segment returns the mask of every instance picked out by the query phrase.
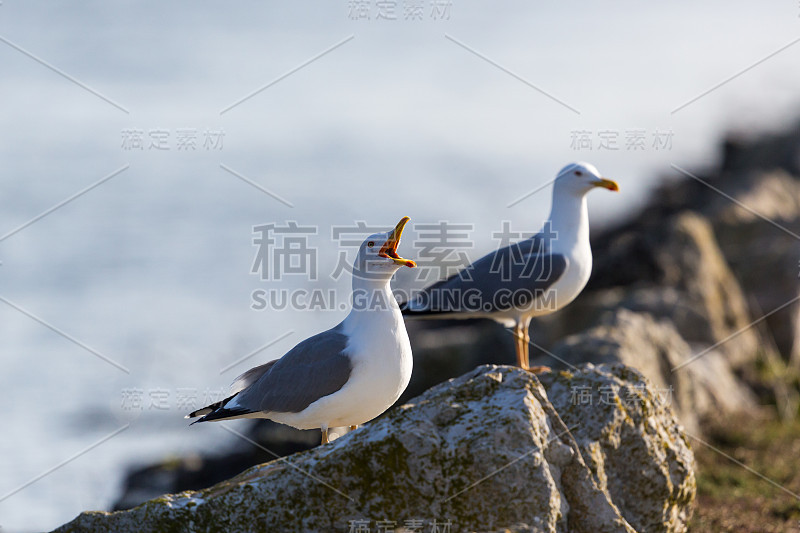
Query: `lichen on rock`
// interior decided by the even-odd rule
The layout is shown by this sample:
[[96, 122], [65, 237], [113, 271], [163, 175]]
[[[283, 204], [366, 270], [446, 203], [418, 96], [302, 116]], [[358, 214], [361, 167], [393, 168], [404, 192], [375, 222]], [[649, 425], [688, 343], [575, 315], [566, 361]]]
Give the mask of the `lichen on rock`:
[[559, 373], [544, 374], [541, 378], [549, 399], [571, 431], [592, 474], [600, 487], [607, 490], [623, 516], [637, 531], [683, 531], [690, 516], [696, 488], [693, 455], [681, 427], [671, 413], [669, 391], [655, 389], [636, 369], [620, 364], [594, 366], [589, 363], [575, 372], [567, 379]]

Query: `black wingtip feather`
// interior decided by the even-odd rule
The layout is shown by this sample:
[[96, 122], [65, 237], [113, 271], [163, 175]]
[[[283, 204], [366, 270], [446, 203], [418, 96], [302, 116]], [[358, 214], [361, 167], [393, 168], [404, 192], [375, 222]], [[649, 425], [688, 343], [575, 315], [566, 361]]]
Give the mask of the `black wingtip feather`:
[[433, 311], [429, 309], [415, 310], [409, 309], [406, 303], [405, 307], [401, 305], [401, 315], [408, 317], [416, 317], [447, 314], [447, 311]]
[[253, 412], [244, 408], [226, 409], [225, 406], [228, 402], [237, 395], [235, 394], [225, 399], [211, 404], [195, 411], [184, 417], [187, 418], [193, 418], [203, 416], [189, 425], [193, 425], [197, 423], [222, 419], [239, 416]]
[[426, 309], [422, 310], [416, 310], [409, 308], [409, 302], [403, 302], [399, 304], [399, 307], [403, 316], [420, 316], [434, 314], [429, 310]]
[[200, 422], [205, 422], [226, 419], [240, 416], [252, 413], [253, 411], [241, 408], [229, 409], [222, 408], [210, 413], [195, 421], [191, 425]]

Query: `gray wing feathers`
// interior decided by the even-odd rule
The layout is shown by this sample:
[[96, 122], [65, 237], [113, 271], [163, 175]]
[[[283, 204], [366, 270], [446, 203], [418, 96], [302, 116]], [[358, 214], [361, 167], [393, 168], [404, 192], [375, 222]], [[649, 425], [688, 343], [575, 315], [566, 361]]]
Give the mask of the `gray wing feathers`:
[[241, 391], [237, 397], [237, 404], [252, 411], [277, 412], [300, 412], [314, 402], [341, 389], [349, 378], [352, 369], [351, 360], [344, 352], [349, 338], [337, 327], [311, 337], [298, 344], [280, 359], [255, 368], [243, 375], [253, 372], [252, 377], [259, 375], [247, 389]]
[[252, 368], [235, 378], [234, 382], [231, 386], [229, 394], [233, 395], [245, 389], [260, 379], [278, 360], [274, 360], [253, 368]]
[[564, 273], [568, 265], [567, 258], [559, 254], [551, 254], [537, 236], [501, 249], [485, 256], [458, 273], [425, 289], [421, 294], [407, 305], [406, 314], [425, 314], [504, 311], [513, 307], [522, 308], [533, 305], [538, 298], [546, 297], [546, 292]]

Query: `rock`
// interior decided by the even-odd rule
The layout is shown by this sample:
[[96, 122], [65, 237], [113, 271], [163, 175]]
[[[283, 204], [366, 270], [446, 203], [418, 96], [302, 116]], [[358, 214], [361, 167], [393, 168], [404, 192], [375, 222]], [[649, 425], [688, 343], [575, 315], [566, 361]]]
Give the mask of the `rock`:
[[[797, 173], [797, 158], [794, 164], [787, 164], [786, 154], [780, 157], [764, 144], [756, 141], [750, 149], [739, 148], [738, 153], [725, 160], [719, 172], [700, 176], [706, 184], [691, 180], [679, 182], [664, 188], [658, 198], [665, 198], [670, 207], [662, 206], [661, 210], [677, 208], [682, 203], [684, 209], [691, 208], [708, 219], [714, 229], [720, 249], [743, 288], [750, 304], [755, 303], [752, 313], [756, 318], [768, 314], [766, 325], [784, 359], [800, 362], [800, 324], [799, 320], [800, 304], [794, 302], [782, 307], [799, 294], [798, 274], [800, 270], [800, 180]], [[789, 148], [798, 154], [798, 144]], [[741, 156], [742, 151], [747, 153], [750, 160]], [[800, 128], [793, 137], [800, 136]]]
[[625, 519], [637, 531], [684, 531], [690, 517], [696, 489], [694, 458], [686, 437], [672, 417], [667, 399], [652, 387], [638, 371], [620, 364], [595, 366], [588, 364], [572, 372], [545, 373], [540, 378], [552, 404], [571, 431], [599, 487], [607, 491]]
[[665, 319], [657, 320], [647, 313], [636, 313], [623, 308], [617, 308], [605, 314], [601, 323], [583, 332], [568, 337], [552, 348], [551, 355], [537, 356], [533, 364], [548, 364], [556, 369], [570, 370], [588, 363], [621, 363], [635, 368], [651, 381], [656, 394], [670, 405], [680, 421], [691, 432], [700, 434], [703, 421], [727, 414], [756, 411], [757, 407], [756, 399], [751, 391], [739, 381], [728, 363], [726, 354], [718, 350], [710, 350], [689, 363], [690, 359], [702, 351], [693, 351], [670, 321]]
[[[684, 531], [694, 496], [693, 455], [668, 407], [658, 404], [653, 388], [636, 372], [624, 367], [587, 367], [579, 374], [548, 377], [558, 405], [551, 403], [537, 376], [513, 367], [487, 365], [438, 386], [378, 419], [330, 444], [255, 467], [227, 481], [201, 491], [167, 495], [128, 511], [83, 513], [58, 532], [197, 531], [347, 531], [361, 519], [373, 529], [380, 520], [398, 530], [409, 520], [422, 520], [428, 529], [434, 519], [440, 524], [450, 522], [453, 531], [600, 532], [633, 532], [627, 519], [645, 525], [647, 531]], [[632, 407], [616, 401], [600, 409], [564, 404], [567, 379], [596, 388], [607, 385], [619, 397], [634, 389], [640, 402]], [[573, 434], [558, 415], [558, 409], [565, 413]], [[627, 465], [619, 464], [627, 448], [631, 451]], [[620, 484], [631, 483], [627, 491]]]
[[800, 369], [800, 304], [797, 300], [800, 294], [800, 181], [780, 170], [761, 174], [748, 180], [749, 187], [740, 187], [736, 196], [737, 204], [730, 202], [715, 207], [712, 219], [721, 249], [751, 302], [756, 318], [767, 315], [766, 324], [777, 348], [785, 359]]
[[753, 319], [767, 315], [764, 328], [785, 361], [800, 369], [800, 301], [791, 301], [800, 295], [800, 238], [800, 124], [784, 133], [764, 136], [754, 140], [728, 139], [723, 147], [725, 156], [718, 170], [692, 172], [699, 180], [686, 177], [665, 183], [653, 196], [642, 212], [627, 223], [610, 229], [597, 236], [592, 243], [596, 258], [607, 252], [640, 260], [623, 268], [620, 262], [593, 275], [588, 289], [626, 286], [625, 278], [656, 280], [660, 266], [654, 263], [650, 244], [658, 244], [659, 226], [681, 212], [691, 211], [707, 219], [713, 228], [719, 248], [742, 287]]
[[780, 168], [796, 175], [800, 175], [800, 121], [796, 123], [785, 131], [767, 134], [762, 133], [755, 137], [738, 134], [730, 134], [723, 144], [723, 153], [722, 172], [730, 171], [769, 170]]
[[[553, 318], [573, 327], [572, 333], [596, 323], [603, 311], [621, 307], [650, 314], [660, 319], [669, 319], [686, 342], [701, 347], [717, 346], [734, 370], [753, 363], [763, 344], [756, 329], [747, 329], [752, 321], [744, 294], [718, 246], [712, 227], [706, 219], [692, 212], [682, 212], [655, 224], [645, 221], [609, 236], [605, 250], [596, 253], [592, 278], [580, 305], [572, 305], [564, 309], [564, 316]], [[727, 342], [735, 336], [736, 342]]]

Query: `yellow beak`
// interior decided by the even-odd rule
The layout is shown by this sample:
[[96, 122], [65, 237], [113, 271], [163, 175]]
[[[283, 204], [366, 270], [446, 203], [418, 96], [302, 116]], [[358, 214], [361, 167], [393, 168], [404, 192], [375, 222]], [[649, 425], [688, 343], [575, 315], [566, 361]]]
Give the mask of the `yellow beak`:
[[402, 218], [395, 228], [393, 229], [388, 238], [379, 251], [379, 256], [392, 259], [395, 263], [412, 268], [416, 267], [416, 263], [412, 260], [404, 259], [397, 254], [397, 250], [402, 232], [406, 224], [411, 219], [407, 216]]
[[618, 192], [619, 188], [618, 184], [615, 181], [608, 179], [603, 178], [598, 181], [594, 182], [594, 186], [609, 189], [607, 190]]

